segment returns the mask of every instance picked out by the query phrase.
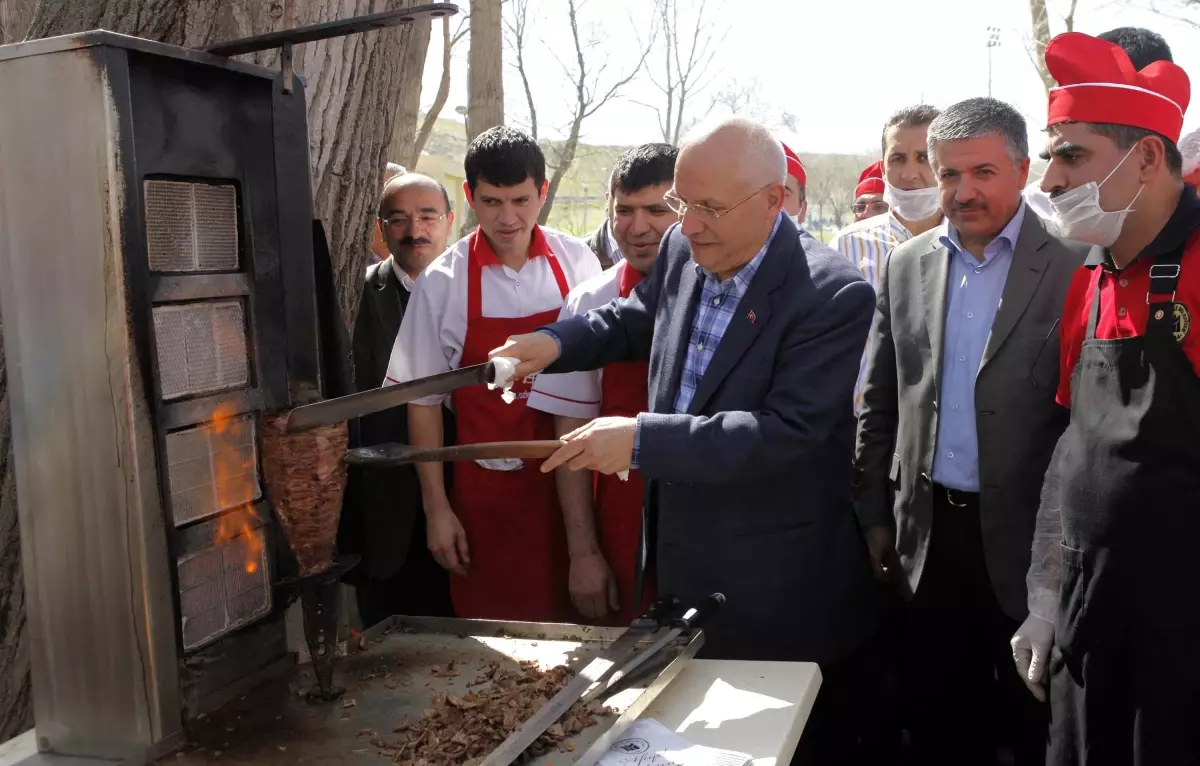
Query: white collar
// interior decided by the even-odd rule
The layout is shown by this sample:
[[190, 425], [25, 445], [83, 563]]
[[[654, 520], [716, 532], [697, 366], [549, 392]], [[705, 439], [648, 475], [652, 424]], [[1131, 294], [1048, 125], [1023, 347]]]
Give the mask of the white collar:
[[621, 250], [613, 232], [611, 221], [607, 221], [604, 227], [609, 253], [610, 260], [614, 265], [625, 259]]
[[402, 285], [407, 291], [411, 293], [415, 286], [415, 282], [398, 264], [394, 256], [390, 256], [388, 260], [391, 264], [393, 270]]

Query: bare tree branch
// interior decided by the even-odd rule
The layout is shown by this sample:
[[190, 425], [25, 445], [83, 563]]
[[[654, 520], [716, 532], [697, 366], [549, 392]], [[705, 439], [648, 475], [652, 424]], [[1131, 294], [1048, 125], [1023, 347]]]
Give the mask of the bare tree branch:
[[710, 4], [710, 0], [699, 0], [687, 29], [681, 23], [680, 0], [655, 0], [657, 14], [663, 36], [662, 67], [658, 74], [652, 73], [649, 79], [663, 95], [666, 107], [657, 109], [663, 140], [669, 143], [678, 143], [688, 117], [688, 106], [712, 84], [709, 74], [717, 54], [729, 33], [732, 25], [719, 23], [724, 7], [724, 0], [716, 0], [716, 4]]
[[[597, 66], [589, 65], [584, 47], [591, 49], [598, 47], [596, 40], [585, 46], [580, 35], [579, 11], [589, 0], [567, 0], [568, 19], [574, 51], [574, 61], [571, 66], [559, 59], [575, 93], [575, 109], [565, 140], [554, 149], [553, 171], [549, 180], [546, 198], [538, 221], [543, 224], [547, 222], [560, 186], [575, 161], [584, 121], [595, 114], [620, 94], [644, 68], [646, 60], [654, 46], [655, 36], [653, 31], [640, 51], [637, 58], [624, 76], [619, 77], [605, 88], [604, 84], [608, 63], [602, 63]], [[630, 19], [635, 29], [637, 25]]]
[[528, 13], [530, 0], [512, 0], [512, 18], [504, 20], [509, 44], [516, 54], [516, 68], [522, 81], [528, 109], [530, 133], [535, 142], [538, 138], [538, 123], [536, 107], [523, 54], [527, 37], [528, 27]]
[[427, 111], [418, 131], [409, 156], [401, 160], [405, 167], [415, 169], [422, 153], [431, 135], [449, 96], [453, 45], [450, 29], [449, 17], [442, 17], [443, 52], [442, 59], [442, 71], [438, 89], [433, 102]]

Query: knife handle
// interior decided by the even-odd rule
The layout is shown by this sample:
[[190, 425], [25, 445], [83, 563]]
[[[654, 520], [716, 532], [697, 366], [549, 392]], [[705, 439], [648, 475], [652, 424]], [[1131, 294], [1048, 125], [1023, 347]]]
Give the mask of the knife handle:
[[652, 603], [644, 613], [635, 619], [631, 625], [630, 630], [653, 632], [659, 629], [662, 624], [677, 613], [681, 607], [681, 601], [676, 596], [665, 596]]
[[708, 597], [696, 607], [690, 608], [681, 615], [671, 618], [669, 623], [670, 627], [686, 631], [698, 628], [720, 609], [726, 599], [722, 593], [714, 593]]

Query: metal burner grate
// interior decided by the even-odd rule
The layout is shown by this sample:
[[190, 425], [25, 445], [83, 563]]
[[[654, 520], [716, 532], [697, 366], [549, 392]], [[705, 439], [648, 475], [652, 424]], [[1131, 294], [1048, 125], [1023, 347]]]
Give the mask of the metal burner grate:
[[255, 422], [252, 416], [232, 418], [218, 427], [210, 424], [166, 434], [166, 446], [171, 512], [175, 526], [181, 526], [257, 500], [262, 496], [258, 475]]
[[151, 270], [159, 272], [198, 272], [231, 271], [238, 269], [237, 193], [235, 186], [155, 180], [144, 184], [146, 212], [147, 244]]
[[158, 306], [153, 309], [155, 340], [163, 400], [243, 387], [249, 384], [249, 352], [243, 303], [234, 301]]
[[246, 532], [198, 553], [187, 555], [178, 560], [182, 632], [184, 649], [190, 651], [199, 648], [221, 636], [267, 614], [271, 608], [271, 591], [266, 559], [265, 533], [261, 529]]

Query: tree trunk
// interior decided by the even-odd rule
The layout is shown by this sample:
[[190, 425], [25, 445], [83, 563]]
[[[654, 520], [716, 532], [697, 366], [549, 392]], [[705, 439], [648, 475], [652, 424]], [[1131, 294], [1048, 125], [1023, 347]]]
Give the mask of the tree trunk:
[[484, 131], [504, 123], [503, 64], [502, 0], [471, 0], [470, 48], [468, 62], [468, 99], [467, 128], [468, 140], [472, 140]]
[[[470, 48], [468, 58], [468, 99], [466, 121], [468, 143], [484, 131], [504, 123], [503, 68], [502, 0], [470, 0]], [[464, 235], [476, 226], [477, 220], [473, 210], [468, 209], [460, 227], [460, 233]]]
[[[420, 114], [421, 94], [421, 81], [417, 80], [414, 87], [404, 88], [396, 105], [395, 118], [391, 141], [387, 151], [387, 160], [397, 162], [410, 171], [415, 169], [420, 150], [413, 156]], [[400, 63], [400, 72], [422, 72], [431, 36], [430, 25], [422, 24], [419, 29], [412, 30], [410, 43], [406, 47]], [[448, 17], [442, 20], [442, 25], [449, 25]]]
[[[348, 324], [356, 311], [370, 238], [371, 212], [376, 203], [388, 144], [393, 132], [397, 106], [409, 92], [419, 89], [429, 32], [410, 25], [298, 46], [294, 69], [307, 77], [309, 140], [315, 214], [326, 222], [341, 307]], [[100, 28], [189, 47], [281, 29], [285, 4], [278, 0], [41, 0], [27, 35], [33, 39]], [[23, 627], [25, 618], [7, 399], [4, 372], [0, 367], [0, 742], [16, 735], [31, 725], [28, 661]], [[294, 24], [298, 26], [417, 4], [414, 0], [308, 0], [296, 3]], [[247, 59], [270, 67], [278, 64], [277, 50], [248, 55]], [[19, 0], [2, 0], [6, 13]]]
[[1049, 20], [1047, 11], [1046, 0], [1030, 0], [1030, 7], [1032, 27], [1033, 47], [1032, 56], [1036, 67], [1047, 93], [1057, 84], [1046, 66], [1044, 55], [1051, 38]]

